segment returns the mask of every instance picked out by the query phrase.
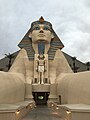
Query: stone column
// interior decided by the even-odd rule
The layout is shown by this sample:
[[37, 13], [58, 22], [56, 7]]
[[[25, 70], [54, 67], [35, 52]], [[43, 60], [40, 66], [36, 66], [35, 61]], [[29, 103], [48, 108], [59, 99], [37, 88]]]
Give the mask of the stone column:
[[56, 84], [51, 84], [50, 87], [50, 91], [49, 100], [47, 101], [58, 102], [57, 91], [57, 84], [55, 83]]
[[32, 89], [32, 84], [26, 83], [25, 84], [26, 89], [25, 92], [25, 100], [33, 100]]

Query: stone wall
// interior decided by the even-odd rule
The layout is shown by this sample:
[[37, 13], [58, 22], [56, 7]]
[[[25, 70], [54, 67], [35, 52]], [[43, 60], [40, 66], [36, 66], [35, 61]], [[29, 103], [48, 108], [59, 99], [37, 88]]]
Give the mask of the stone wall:
[[25, 89], [24, 80], [24, 76], [21, 74], [16, 73], [12, 73], [8, 72], [9, 73], [1, 72], [0, 73], [0, 104], [15, 103], [21, 101], [25, 100], [24, 99]]
[[58, 84], [57, 90], [58, 92], [58, 96], [61, 95], [61, 100], [62, 104], [79, 104], [81, 103], [86, 104], [90, 104], [90, 72], [83, 72], [79, 73], [73, 73], [63, 74], [59, 76], [58, 76], [57, 80]]

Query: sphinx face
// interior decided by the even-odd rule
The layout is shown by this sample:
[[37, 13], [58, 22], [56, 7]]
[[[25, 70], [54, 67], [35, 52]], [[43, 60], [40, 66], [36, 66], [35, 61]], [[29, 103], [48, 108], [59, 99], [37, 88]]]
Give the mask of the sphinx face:
[[31, 37], [33, 43], [38, 43], [39, 41], [43, 41], [47, 43], [50, 43], [52, 38], [55, 36], [52, 34], [52, 33], [49, 25], [41, 24], [36, 24], [38, 25], [34, 25], [33, 28], [32, 32], [29, 34], [29, 37]]

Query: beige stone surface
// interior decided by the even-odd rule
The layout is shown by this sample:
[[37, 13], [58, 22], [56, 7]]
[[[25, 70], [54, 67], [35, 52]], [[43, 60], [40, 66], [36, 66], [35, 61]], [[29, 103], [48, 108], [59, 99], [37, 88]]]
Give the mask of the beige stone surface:
[[[32, 101], [21, 101], [23, 102], [19, 102], [14, 104], [0, 104], [0, 120], [21, 120], [29, 111], [30, 113], [30, 109], [31, 110], [35, 107], [35, 103]], [[16, 112], [19, 110], [19, 113]]]
[[63, 104], [69, 103], [72, 104], [70, 103], [74, 104], [78, 104], [82, 103], [86, 104], [90, 104], [90, 72], [83, 72], [79, 73], [71, 73], [64, 75], [66, 74], [62, 74], [61, 78], [60, 75], [57, 79], [58, 83], [57, 92], [58, 90], [58, 95], [61, 95], [61, 100]]
[[14, 103], [19, 101], [23, 101], [24, 100], [25, 88], [24, 82], [25, 80], [24, 76], [22, 74], [14, 73], [6, 72], [8, 73], [4, 72], [0, 72], [0, 84], [1, 82], [0, 87], [0, 103], [4, 103], [2, 104], [7, 103]]
[[20, 73], [24, 74], [24, 76], [26, 72], [25, 67], [25, 59], [27, 58], [28, 60], [27, 54], [25, 49], [21, 49], [13, 64], [10, 69], [9, 72]]
[[70, 110], [72, 112], [90, 112], [90, 105], [84, 104], [65, 104], [61, 105], [56, 105], [59, 107], [63, 108], [67, 110]]
[[0, 113], [3, 112], [3, 113], [6, 112], [15, 112], [18, 108], [19, 110], [19, 105], [11, 104], [0, 104]]
[[6, 112], [8, 113], [1, 113], [0, 116], [0, 120], [18, 120], [15, 115], [15, 113], [10, 113]]
[[57, 50], [55, 56], [55, 57], [53, 61], [49, 61], [49, 76], [51, 84], [58, 82], [56, 80], [56, 78], [62, 73], [73, 73], [66, 59], [61, 51], [62, 50]]
[[48, 69], [49, 73], [48, 72], [49, 75], [50, 83], [53, 84], [56, 82], [56, 65], [54, 59], [53, 61], [49, 61], [49, 63], [48, 67], [49, 65]]
[[31, 99], [33, 99], [32, 90], [32, 84], [26, 83], [25, 83], [25, 98], [26, 100]]
[[56, 52], [54, 60], [56, 65], [56, 74], [57, 78], [59, 74], [60, 75], [62, 73], [73, 73], [68, 63], [61, 50], [59, 48]]
[[25, 50], [23, 48], [19, 53], [14, 62], [10, 70], [8, 71], [10, 72], [0, 72], [0, 84], [1, 82], [0, 87], [0, 103], [6, 104], [9, 103], [15, 103], [20, 101], [24, 101], [25, 93], [25, 77], [26, 75], [25, 62], [27, 58], [28, 60], [27, 55], [27, 54]]
[[65, 104], [61, 105], [58, 105], [59, 110], [58, 108], [58, 114], [61, 114], [59, 115], [67, 119], [68, 120], [90, 120], [90, 105], [80, 104]]
[[32, 84], [33, 80], [34, 72], [34, 61], [29, 61], [27, 57], [25, 60], [24, 58], [25, 67], [26, 74], [25, 72], [26, 79], [26, 83], [31, 84]]
[[37, 84], [33, 84], [32, 87], [32, 92], [50, 92], [50, 84], [43, 84], [45, 85]]
[[57, 84], [51, 84], [50, 87], [50, 91], [49, 100], [52, 101], [57, 102]]
[[25, 99], [33, 98], [32, 93], [32, 86], [31, 86], [33, 79], [33, 73], [34, 75], [33, 71], [34, 73], [33, 63], [34, 65], [33, 61], [29, 61], [27, 54], [25, 49], [21, 49], [12, 66], [10, 70], [9, 69], [9, 73], [19, 73], [17, 74], [21, 73], [25, 76], [23, 77], [24, 79], [23, 83], [25, 88], [24, 91], [24, 95]]

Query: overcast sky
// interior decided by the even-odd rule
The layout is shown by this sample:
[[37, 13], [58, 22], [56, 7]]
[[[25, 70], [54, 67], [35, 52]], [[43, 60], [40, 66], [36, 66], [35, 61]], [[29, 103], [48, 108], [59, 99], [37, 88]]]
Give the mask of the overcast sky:
[[80, 59], [83, 63], [84, 62], [90, 61], [90, 0], [0, 0], [0, 58], [4, 56], [4, 54], [12, 53], [18, 50], [19, 49], [17, 46], [30, 27], [31, 23], [32, 22], [37, 20], [41, 17], [39, 16], [43, 16], [45, 20], [51, 22], [53, 26], [53, 28], [63, 43], [65, 47], [64, 47], [63, 51], [72, 56], [76, 56], [79, 61]]

